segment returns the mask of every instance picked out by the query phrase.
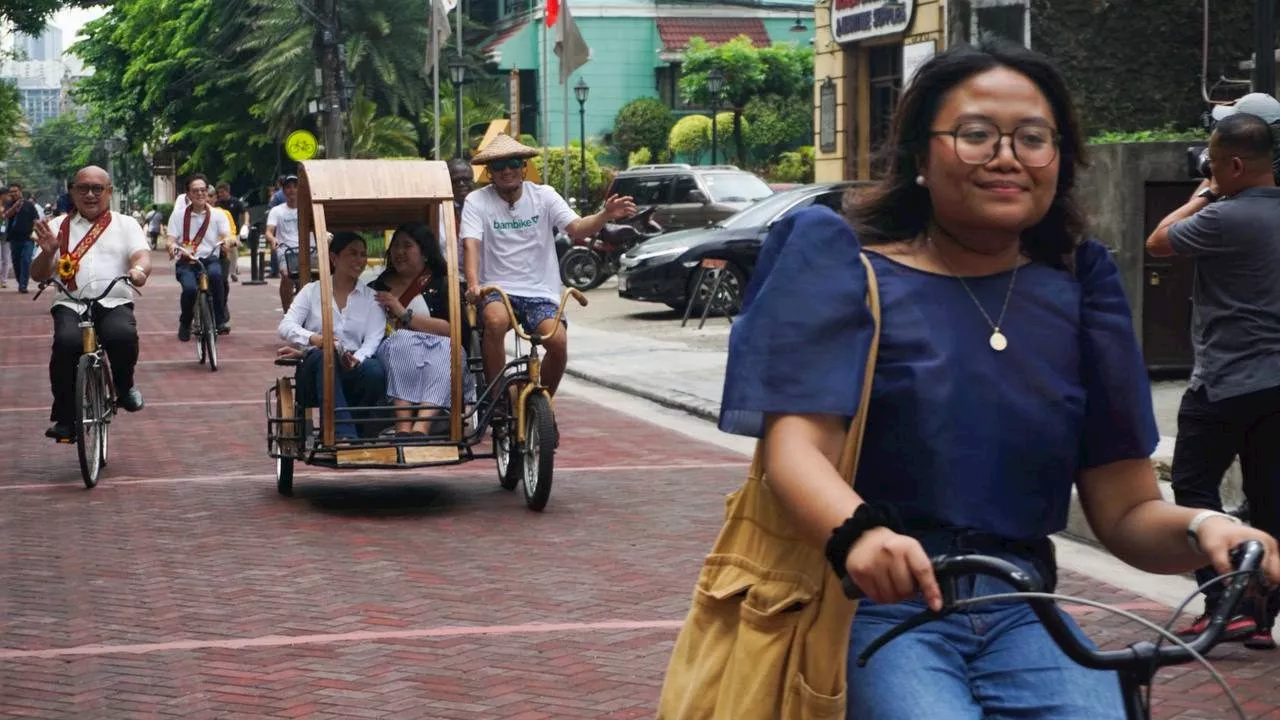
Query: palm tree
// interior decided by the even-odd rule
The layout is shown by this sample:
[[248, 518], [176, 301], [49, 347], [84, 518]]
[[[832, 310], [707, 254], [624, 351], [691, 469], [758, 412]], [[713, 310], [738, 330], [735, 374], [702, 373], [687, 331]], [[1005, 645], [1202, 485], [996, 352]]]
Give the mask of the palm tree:
[[351, 104], [349, 115], [351, 141], [351, 156], [357, 158], [404, 157], [417, 156], [417, 134], [411, 121], [395, 115], [378, 117], [376, 103], [364, 96], [363, 90], [358, 90]]
[[[469, 92], [464, 92], [462, 105], [464, 129], [464, 143], [467, 150], [477, 146], [482, 138], [489, 121], [503, 118], [507, 110], [500, 91], [493, 83], [476, 83]], [[456, 109], [454, 97], [442, 97], [440, 106], [441, 146], [440, 159], [451, 159], [455, 152], [455, 143]], [[434, 128], [433, 109], [429, 107], [422, 112], [420, 119], [420, 128]]]

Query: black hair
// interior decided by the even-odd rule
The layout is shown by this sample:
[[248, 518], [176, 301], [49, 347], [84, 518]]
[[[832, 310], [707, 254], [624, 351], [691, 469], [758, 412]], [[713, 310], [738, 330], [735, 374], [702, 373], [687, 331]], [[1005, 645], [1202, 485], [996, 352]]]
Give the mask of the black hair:
[[201, 173], [198, 173], [191, 175], [187, 181], [186, 186], [189, 192], [192, 183], [196, 181], [203, 181], [207, 188], [209, 184], [207, 177]]
[[345, 231], [335, 233], [329, 243], [329, 249], [331, 254], [340, 254], [346, 247], [354, 242], [359, 242], [363, 244], [367, 247], [367, 243], [364, 237], [358, 233]]
[[1214, 143], [1232, 154], [1248, 160], [1271, 159], [1273, 144], [1271, 127], [1261, 118], [1255, 115], [1241, 112], [1229, 116], [1217, 122], [1214, 131]]
[[419, 221], [414, 221], [402, 225], [396, 228], [386, 249], [386, 267], [391, 268], [390, 257], [392, 245], [397, 234], [403, 233], [409, 236], [418, 247], [433, 278], [442, 278], [447, 277], [447, 264], [436, 238], [427, 223]]
[[974, 46], [961, 45], [936, 55], [920, 67], [895, 109], [889, 139], [881, 150], [887, 172], [874, 188], [859, 190], [847, 216], [866, 246], [915, 238], [926, 230], [934, 215], [928, 190], [915, 183], [920, 159], [928, 155], [931, 126], [947, 93], [973, 76], [1003, 66], [1028, 77], [1048, 99], [1059, 136], [1060, 167], [1055, 197], [1049, 210], [1037, 224], [1021, 233], [1022, 251], [1032, 259], [1063, 268], [1064, 260], [1083, 239], [1086, 221], [1073, 195], [1077, 171], [1086, 166], [1084, 140], [1075, 107], [1065, 80], [1048, 58], [1021, 46], [999, 40]]

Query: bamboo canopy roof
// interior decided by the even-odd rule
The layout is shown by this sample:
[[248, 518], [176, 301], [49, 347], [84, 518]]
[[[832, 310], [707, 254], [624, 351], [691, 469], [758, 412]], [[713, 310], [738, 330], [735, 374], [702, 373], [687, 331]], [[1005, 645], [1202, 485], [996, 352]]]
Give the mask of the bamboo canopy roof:
[[413, 221], [430, 221], [428, 209], [437, 202], [453, 200], [452, 186], [446, 162], [412, 159], [400, 160], [378, 159], [328, 159], [303, 161], [299, 170], [299, 206], [306, 208], [318, 203], [325, 207], [325, 225], [328, 232], [351, 231], [379, 231]]

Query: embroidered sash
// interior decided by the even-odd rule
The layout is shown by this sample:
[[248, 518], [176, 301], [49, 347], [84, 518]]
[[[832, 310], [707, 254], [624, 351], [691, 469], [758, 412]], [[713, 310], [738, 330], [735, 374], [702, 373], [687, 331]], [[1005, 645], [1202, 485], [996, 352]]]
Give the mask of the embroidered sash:
[[57, 268], [59, 278], [69, 291], [77, 289], [76, 278], [83, 257], [93, 246], [111, 223], [112, 215], [110, 211], [104, 211], [93, 223], [90, 228], [77, 244], [74, 250], [69, 250], [70, 228], [75, 214], [68, 215], [60, 226], [58, 234], [59, 252], [60, 257]]

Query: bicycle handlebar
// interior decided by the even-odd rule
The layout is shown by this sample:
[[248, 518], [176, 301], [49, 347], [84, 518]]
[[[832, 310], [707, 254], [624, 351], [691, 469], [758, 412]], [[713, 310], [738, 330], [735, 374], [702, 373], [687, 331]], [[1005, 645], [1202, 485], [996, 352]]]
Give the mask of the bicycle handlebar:
[[519, 337], [535, 344], [541, 344], [554, 337], [562, 328], [561, 320], [568, 300], [571, 296], [577, 300], [580, 306], [586, 306], [588, 301], [585, 295], [576, 288], [566, 288], [563, 293], [554, 318], [555, 324], [551, 333], [545, 336], [540, 336], [535, 333], [531, 335], [525, 332], [521, 326], [515, 311], [506, 292], [501, 288], [495, 285], [485, 285], [479, 288], [478, 293], [481, 299], [490, 293], [497, 293], [507, 311], [511, 325]]
[[52, 276], [48, 279], [39, 283], [38, 290], [31, 300], [36, 301], [48, 286], [53, 285], [72, 300], [88, 305], [98, 302], [108, 296], [116, 284], [123, 280], [135, 293], [140, 294], [140, 290], [132, 282], [128, 275], [123, 275], [113, 279], [104, 291], [95, 298], [86, 298], [74, 296], [56, 276]]
[[[1161, 667], [1185, 663], [1194, 657], [1185, 647], [1173, 645], [1159, 645], [1145, 641], [1117, 650], [1097, 650], [1088, 646], [1074, 633], [1054, 602], [1046, 598], [1024, 598], [1049, 634], [1068, 657], [1084, 667], [1101, 670], [1123, 670]], [[958, 610], [956, 581], [964, 575], [985, 575], [1008, 583], [1018, 592], [1042, 592], [1041, 584], [1015, 564], [999, 558], [981, 555], [942, 555], [932, 559], [934, 572], [943, 594], [943, 609], [937, 612], [927, 610], [901, 623], [878, 638], [862, 652], [856, 663], [863, 667], [873, 654], [893, 639], [921, 625], [944, 617]], [[1187, 645], [1194, 653], [1203, 654], [1217, 643], [1229, 618], [1234, 615], [1246, 589], [1258, 575], [1264, 552], [1261, 542], [1250, 540], [1236, 547], [1231, 554], [1233, 565], [1239, 573], [1230, 577], [1222, 600], [1212, 614], [1205, 630]], [[846, 596], [855, 599], [865, 596], [847, 576], [843, 585]]]

